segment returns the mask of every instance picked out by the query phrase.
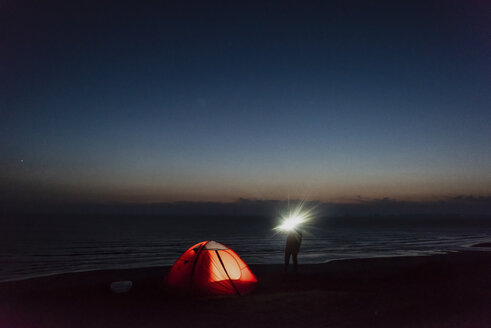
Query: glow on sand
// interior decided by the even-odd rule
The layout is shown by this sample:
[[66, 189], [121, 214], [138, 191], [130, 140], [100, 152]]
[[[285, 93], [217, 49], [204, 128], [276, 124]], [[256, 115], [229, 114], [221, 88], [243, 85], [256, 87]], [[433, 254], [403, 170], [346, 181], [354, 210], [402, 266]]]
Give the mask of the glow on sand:
[[303, 206], [299, 205], [292, 211], [291, 209], [287, 215], [281, 216], [281, 224], [273, 229], [277, 230], [286, 232], [294, 230], [300, 225], [307, 222], [311, 219], [311, 210], [303, 210]]

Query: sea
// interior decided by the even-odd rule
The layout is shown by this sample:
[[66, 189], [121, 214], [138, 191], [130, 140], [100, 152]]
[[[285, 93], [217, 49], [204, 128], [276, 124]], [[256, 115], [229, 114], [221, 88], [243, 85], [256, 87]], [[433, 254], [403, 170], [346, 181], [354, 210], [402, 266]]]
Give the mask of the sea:
[[[276, 217], [243, 217], [239, 216], [219, 217], [169, 217], [107, 216], [103, 217], [83, 216], [61, 216], [54, 217], [25, 217], [19, 218], [5, 217], [0, 220], [0, 282], [19, 280], [64, 273], [98, 270], [171, 266], [183, 252], [196, 243], [206, 240], [215, 240], [233, 248], [248, 264], [279, 264], [283, 262], [285, 242], [285, 234], [273, 229], [280, 223]], [[302, 227], [303, 239], [299, 256], [299, 263], [324, 263], [335, 260], [378, 257], [423, 256], [463, 251], [480, 251], [485, 249], [470, 246], [479, 243], [491, 241], [491, 221], [485, 219], [451, 218], [372, 217], [362, 218], [337, 217], [314, 218]]]

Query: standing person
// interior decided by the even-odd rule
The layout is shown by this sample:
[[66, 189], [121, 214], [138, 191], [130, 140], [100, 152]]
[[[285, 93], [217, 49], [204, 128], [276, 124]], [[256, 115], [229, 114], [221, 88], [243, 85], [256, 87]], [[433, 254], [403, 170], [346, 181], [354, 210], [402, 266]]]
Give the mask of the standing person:
[[293, 261], [294, 268], [294, 272], [297, 272], [298, 264], [297, 260], [297, 256], [299, 251], [302, 240], [302, 232], [298, 229], [294, 229], [288, 233], [286, 241], [285, 254], [285, 265], [284, 269], [286, 273], [287, 271], [290, 260], [290, 256], [292, 257]]

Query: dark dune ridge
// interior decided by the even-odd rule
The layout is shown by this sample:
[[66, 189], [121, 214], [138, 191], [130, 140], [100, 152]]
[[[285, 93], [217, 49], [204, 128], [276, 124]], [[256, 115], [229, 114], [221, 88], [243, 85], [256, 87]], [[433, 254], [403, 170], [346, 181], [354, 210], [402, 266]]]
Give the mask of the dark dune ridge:
[[[0, 326], [13, 328], [38, 327], [211, 327], [223, 326], [244, 327], [414, 327], [488, 327], [491, 320], [491, 252], [475, 252], [470, 251], [427, 257], [413, 257], [379, 258], [335, 261], [325, 264], [302, 265], [298, 274], [283, 274], [281, 265], [256, 265], [250, 266], [259, 278], [258, 288], [251, 294], [241, 297], [210, 297], [200, 298], [178, 297], [170, 293], [163, 283], [168, 267], [74, 273], [0, 284]], [[128, 294], [115, 294], [109, 289], [110, 282], [119, 280], [133, 280], [134, 286]]]

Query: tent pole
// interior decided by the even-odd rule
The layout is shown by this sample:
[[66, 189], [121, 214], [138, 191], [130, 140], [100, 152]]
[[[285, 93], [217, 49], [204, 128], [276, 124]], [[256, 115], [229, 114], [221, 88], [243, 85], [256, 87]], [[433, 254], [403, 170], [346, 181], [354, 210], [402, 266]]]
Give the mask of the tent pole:
[[195, 258], [192, 269], [190, 276], [191, 283], [193, 287], [193, 289], [195, 288], [194, 279], [193, 280], [196, 265], [202, 250], [207, 243], [206, 241], [199, 249], [195, 257]]
[[225, 266], [217, 250], [215, 250], [216, 254], [217, 255], [222, 266], [225, 271], [225, 272], [233, 287], [236, 292], [240, 297], [241, 295], [239, 291], [236, 287], [229, 275]]

